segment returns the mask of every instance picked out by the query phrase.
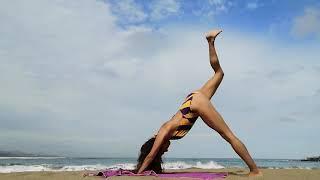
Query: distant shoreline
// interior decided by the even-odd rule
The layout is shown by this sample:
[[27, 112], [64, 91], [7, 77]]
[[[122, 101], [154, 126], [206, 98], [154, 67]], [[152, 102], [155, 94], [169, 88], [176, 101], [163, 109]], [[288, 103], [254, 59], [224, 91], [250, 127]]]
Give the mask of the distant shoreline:
[[6, 151], [0, 150], [0, 157], [60, 157], [60, 156], [41, 153], [29, 153], [17, 151]]

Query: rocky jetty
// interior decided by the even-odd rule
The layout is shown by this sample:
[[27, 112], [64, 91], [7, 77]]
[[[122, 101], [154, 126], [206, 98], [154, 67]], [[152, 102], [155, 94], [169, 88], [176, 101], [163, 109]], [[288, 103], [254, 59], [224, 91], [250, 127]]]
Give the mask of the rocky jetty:
[[304, 159], [300, 160], [303, 161], [320, 161], [320, 156], [314, 156], [312, 157], [308, 157]]

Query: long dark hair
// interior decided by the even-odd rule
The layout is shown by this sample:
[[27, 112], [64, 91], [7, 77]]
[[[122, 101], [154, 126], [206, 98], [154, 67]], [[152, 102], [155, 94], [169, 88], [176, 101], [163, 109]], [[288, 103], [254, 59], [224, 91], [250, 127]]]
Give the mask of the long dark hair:
[[[148, 155], [152, 148], [155, 140], [155, 137], [153, 137], [148, 140], [141, 146], [140, 153], [138, 158], [136, 167], [134, 171], [136, 173], [137, 173], [145, 159], [147, 155]], [[159, 151], [155, 158], [153, 160], [145, 170], [152, 170], [156, 172], [157, 173], [162, 173], [163, 171], [162, 166], [161, 166], [163, 162], [161, 157], [162, 155], [160, 151]]]

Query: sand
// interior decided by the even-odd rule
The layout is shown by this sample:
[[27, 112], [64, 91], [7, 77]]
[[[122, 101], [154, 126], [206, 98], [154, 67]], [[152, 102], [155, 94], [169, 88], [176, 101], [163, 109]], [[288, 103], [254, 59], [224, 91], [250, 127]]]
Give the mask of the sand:
[[[226, 168], [227, 169], [211, 170], [199, 169], [175, 170], [168, 170], [168, 172], [190, 172], [194, 171], [201, 172], [230, 172], [226, 180], [250, 179], [277, 180], [320, 180], [320, 169], [262, 169], [263, 177], [255, 178], [250, 178], [244, 177], [244, 174], [248, 172], [248, 169]], [[79, 171], [75, 171], [71, 172], [32, 172], [10, 173], [0, 173], [0, 180], [47, 180], [56, 179], [75, 180], [79, 179], [84, 180], [88, 180], [103, 179], [100, 177], [87, 177], [83, 178], [82, 176], [83, 172]], [[127, 177], [124, 176], [120, 177], [113, 177], [109, 179], [114, 180], [126, 180], [124, 179], [132, 180], [136, 180], [140, 179], [145, 180], [159, 180], [162, 178], [150, 177], [152, 176], [144, 177]], [[191, 180], [193, 179], [187, 178], [180, 178], [186, 180]], [[168, 180], [169, 178], [164, 179]]]

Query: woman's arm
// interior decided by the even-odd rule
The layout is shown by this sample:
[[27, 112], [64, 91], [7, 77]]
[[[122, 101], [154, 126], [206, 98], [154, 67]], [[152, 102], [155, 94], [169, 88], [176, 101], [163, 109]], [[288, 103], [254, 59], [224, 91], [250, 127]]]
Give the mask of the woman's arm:
[[160, 149], [163, 143], [167, 138], [168, 134], [169, 131], [165, 128], [162, 127], [158, 133], [156, 137], [155, 141], [151, 150], [144, 160], [144, 161], [141, 166], [137, 173], [138, 174], [142, 173], [149, 165], [153, 160], [156, 156]]

